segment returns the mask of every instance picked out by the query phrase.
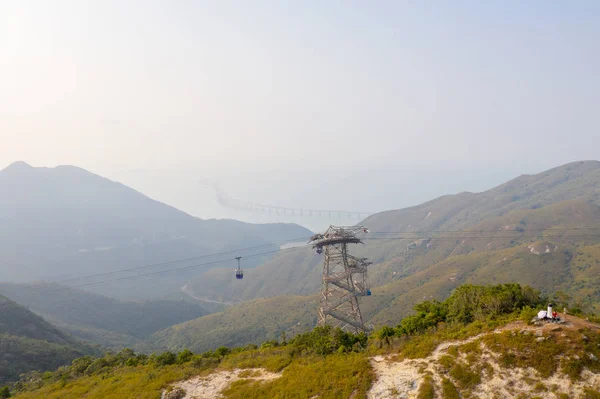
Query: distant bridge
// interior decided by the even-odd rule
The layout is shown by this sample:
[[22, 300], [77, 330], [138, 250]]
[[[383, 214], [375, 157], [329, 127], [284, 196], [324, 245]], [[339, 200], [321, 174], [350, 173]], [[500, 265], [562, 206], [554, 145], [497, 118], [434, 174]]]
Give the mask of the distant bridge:
[[258, 203], [231, 198], [225, 194], [216, 183], [203, 183], [201, 184], [208, 184], [215, 190], [219, 204], [225, 207], [254, 213], [284, 216], [317, 217], [326, 217], [333, 218], [362, 220], [375, 212], [356, 211], [321, 209], [296, 208], [262, 204]]

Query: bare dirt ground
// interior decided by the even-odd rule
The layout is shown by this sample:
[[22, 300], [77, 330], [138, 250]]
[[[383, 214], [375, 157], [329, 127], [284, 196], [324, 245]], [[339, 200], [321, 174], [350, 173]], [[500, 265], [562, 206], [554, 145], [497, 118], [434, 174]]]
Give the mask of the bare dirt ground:
[[187, 393], [182, 399], [215, 399], [221, 397], [221, 393], [233, 382], [242, 379], [258, 380], [265, 381], [275, 379], [281, 377], [281, 373], [272, 373], [262, 369], [237, 369], [229, 371], [220, 371], [206, 376], [198, 377], [176, 383], [172, 386], [182, 388]]
[[[368, 394], [368, 399], [413, 399], [417, 397], [419, 387], [423, 380], [425, 374], [431, 374], [436, 390], [436, 398], [441, 398], [441, 382], [446, 375], [437, 364], [440, 357], [448, 353], [450, 347], [462, 345], [477, 340], [487, 334], [481, 334], [465, 340], [459, 341], [445, 342], [439, 345], [429, 357], [422, 359], [406, 359], [399, 362], [394, 360], [394, 356], [376, 356], [371, 359], [371, 364], [376, 375], [376, 379]], [[541, 383], [549, 390], [534, 394], [549, 399], [558, 399], [560, 393], [565, 394], [570, 398], [581, 397], [585, 385], [600, 389], [600, 375], [584, 370], [581, 382], [574, 383], [565, 375], [557, 372], [551, 378], [541, 380], [534, 369], [515, 368], [508, 370], [499, 366], [496, 355], [482, 345], [482, 351], [481, 360], [490, 364], [493, 369], [493, 377], [488, 379], [482, 378], [482, 381], [472, 393], [472, 397], [481, 398], [513, 398], [522, 393], [528, 395], [532, 394], [537, 383]], [[511, 323], [493, 332], [498, 333], [509, 330], [515, 330], [521, 333], [532, 333], [541, 337], [545, 336], [558, 329], [567, 329], [578, 330], [584, 328], [589, 328], [598, 331], [600, 326], [580, 318], [567, 315], [565, 324], [546, 323], [540, 326], [532, 326], [519, 322]]]
[[481, 334], [465, 340], [449, 342], [445, 342], [439, 345], [428, 358], [421, 359], [409, 359], [399, 362], [394, 362], [392, 357], [377, 356], [371, 359], [371, 363], [374, 371], [377, 377], [367, 396], [368, 399], [377, 399], [416, 398], [419, 386], [425, 374], [419, 370], [429, 371], [438, 386], [441, 384], [442, 377], [435, 371], [434, 366], [442, 355], [445, 355], [449, 347], [463, 345], [481, 338], [485, 334]]

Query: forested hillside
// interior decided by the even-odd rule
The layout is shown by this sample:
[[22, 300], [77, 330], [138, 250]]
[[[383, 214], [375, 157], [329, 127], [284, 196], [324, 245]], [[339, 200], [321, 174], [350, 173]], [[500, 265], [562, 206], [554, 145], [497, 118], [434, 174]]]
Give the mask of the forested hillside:
[[288, 338], [309, 330], [316, 325], [317, 316], [318, 296], [309, 297], [299, 296], [284, 296], [266, 299], [258, 299], [242, 303], [231, 307], [222, 312], [212, 314], [174, 326], [156, 333], [151, 337], [152, 344], [157, 347], [172, 350], [179, 350], [187, 348], [197, 351], [206, 351], [221, 346], [237, 346], [280, 339], [284, 333]]
[[101, 345], [106, 348], [120, 349], [126, 347], [147, 348], [147, 338], [153, 333], [176, 324], [200, 317], [208, 313], [202, 307], [189, 301], [179, 300], [160, 300], [137, 302], [127, 302], [61, 286], [56, 284], [40, 285], [32, 285], [0, 283], [0, 293], [26, 306], [49, 321], [78, 338]]
[[0, 295], [0, 383], [17, 379], [21, 373], [36, 370], [52, 370], [59, 366], [69, 364], [75, 358], [88, 354], [97, 353], [96, 349], [80, 343], [70, 336], [50, 324], [24, 307]]

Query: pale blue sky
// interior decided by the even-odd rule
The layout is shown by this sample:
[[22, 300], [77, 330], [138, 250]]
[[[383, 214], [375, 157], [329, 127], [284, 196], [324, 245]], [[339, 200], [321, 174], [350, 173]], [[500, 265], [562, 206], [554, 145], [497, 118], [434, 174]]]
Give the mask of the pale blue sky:
[[[123, 182], [202, 217], [228, 215], [207, 202], [204, 192], [194, 190], [196, 179], [219, 178], [238, 196], [285, 205], [375, 209], [404, 206], [448, 192], [484, 189], [520, 173], [531, 173], [574, 160], [597, 159], [600, 146], [600, 2], [490, 1], [419, 2], [307, 1], [43, 1], [3, 0], [0, 6], [0, 166], [22, 159], [36, 166], [74, 164]], [[355, 188], [345, 183], [332, 190], [327, 183], [360, 175]]]

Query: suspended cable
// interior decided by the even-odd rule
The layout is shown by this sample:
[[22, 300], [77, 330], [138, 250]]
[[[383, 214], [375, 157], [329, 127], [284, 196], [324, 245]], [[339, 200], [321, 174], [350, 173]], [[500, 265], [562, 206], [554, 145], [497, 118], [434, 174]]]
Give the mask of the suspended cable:
[[[237, 257], [215, 261], [194, 265], [148, 273], [95, 282], [71, 286], [64, 286], [57, 290], [69, 288], [79, 288], [100, 285], [118, 281], [129, 280], [144, 277], [167, 274], [173, 272], [183, 271], [192, 269], [208, 267], [220, 264], [232, 262], [236, 261]], [[516, 237], [512, 236], [445, 236], [434, 236], [430, 237], [416, 236], [411, 237], [407, 236], [401, 237], [366, 237], [361, 240], [375, 240], [375, 241], [423, 239], [438, 240], [448, 240], [467, 239], [471, 240], [488, 239], [512, 239], [539, 238], [533, 235], [528, 236], [522, 234]], [[307, 244], [295, 247], [258, 253], [244, 256], [244, 258], [250, 258], [269, 255], [307, 248], [312, 245]], [[552, 235], [542, 237], [547, 239], [554, 238], [573, 238], [600, 237], [600, 234], [579, 234], [575, 235], [572, 234], [568, 235]], [[78, 278], [79, 279], [97, 277], [118, 273], [123, 271], [112, 272], [94, 275]], [[128, 271], [141, 269], [155, 265], [149, 265], [136, 268], [124, 269]], [[234, 249], [220, 254], [236, 252]], [[58, 284], [58, 282], [48, 283], [42, 285]], [[207, 257], [218, 255], [217, 254], [202, 256]]]
[[279, 245], [293, 242], [306, 241], [311, 237], [299, 237], [301, 238], [290, 239], [277, 242], [273, 242], [255, 246], [231, 250], [215, 253], [180, 259], [151, 264], [135, 267], [107, 272], [88, 275], [38, 284], [32, 284], [26, 287], [31, 288], [57, 284], [61, 284], [86, 279], [98, 277], [103, 277], [116, 274], [146, 269], [156, 267], [165, 266], [213, 257], [218, 256], [248, 251], [250, 250], [262, 248], [274, 245]]

